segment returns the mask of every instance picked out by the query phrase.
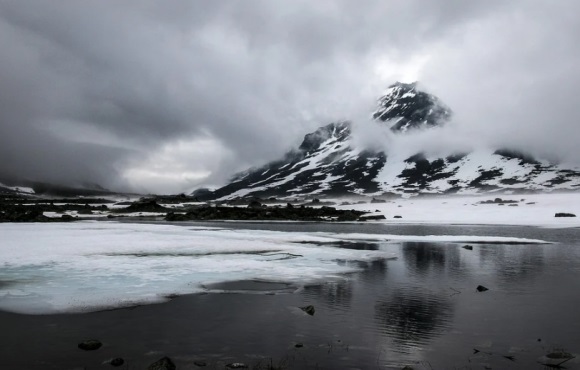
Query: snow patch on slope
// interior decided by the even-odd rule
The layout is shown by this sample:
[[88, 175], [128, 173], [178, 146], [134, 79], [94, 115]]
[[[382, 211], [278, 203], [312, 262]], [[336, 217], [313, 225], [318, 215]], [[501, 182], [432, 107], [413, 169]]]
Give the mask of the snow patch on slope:
[[34, 189], [29, 187], [13, 186], [8, 186], [1, 183], [0, 184], [0, 188], [3, 188], [20, 193], [31, 194], [35, 194], [35, 193]]

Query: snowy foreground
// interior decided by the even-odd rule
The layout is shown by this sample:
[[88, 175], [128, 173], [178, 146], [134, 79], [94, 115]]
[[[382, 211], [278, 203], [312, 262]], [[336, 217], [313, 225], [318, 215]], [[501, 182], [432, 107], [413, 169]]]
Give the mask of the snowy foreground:
[[[0, 224], [0, 309], [29, 314], [90, 311], [145, 303], [162, 302], [172, 295], [213, 291], [209, 284], [214, 283], [248, 279], [289, 283], [297, 289], [305, 284], [346, 278], [345, 273], [359, 270], [363, 262], [397, 257], [390, 250], [389, 243], [404, 241], [433, 241], [465, 243], [474, 242], [544, 243], [539, 240], [512, 238], [467, 236], [406, 236], [375, 234], [304, 233], [229, 229], [153, 224], [130, 224], [111, 222], [84, 221], [73, 223], [29, 224]], [[333, 247], [332, 243], [362, 240], [380, 242], [379, 250], [356, 250]]]
[[[397, 223], [406, 224], [435, 224], [460, 225], [464, 224], [493, 225], [513, 225], [551, 227], [580, 227], [580, 193], [546, 193], [548, 194], [505, 195], [501, 194], [495, 195], [491, 194], [481, 195], [445, 197], [445, 196], [397, 198], [385, 203], [361, 204], [344, 205], [337, 208], [346, 209], [366, 210], [378, 215], [383, 214], [389, 224]], [[517, 202], [510, 204], [482, 204], [481, 202], [494, 200], [499, 197], [504, 200]], [[579, 217], [561, 218], [556, 218], [554, 214], [562, 212], [575, 214]], [[402, 218], [393, 218], [400, 215]]]

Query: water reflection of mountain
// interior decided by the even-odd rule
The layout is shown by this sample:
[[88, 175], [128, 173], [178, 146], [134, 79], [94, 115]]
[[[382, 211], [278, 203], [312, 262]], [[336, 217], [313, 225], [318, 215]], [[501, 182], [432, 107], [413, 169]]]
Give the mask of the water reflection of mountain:
[[[313, 297], [327, 307], [333, 309], [337, 308], [342, 309], [350, 308], [353, 297], [353, 291], [355, 288], [354, 280], [350, 280], [331, 282], [319, 285], [309, 286], [305, 287], [304, 295]], [[360, 280], [364, 281], [368, 284], [383, 286], [383, 282], [387, 273], [387, 268], [388, 260], [377, 260], [368, 262], [358, 261], [338, 261], [338, 263], [359, 267], [361, 271], [356, 274], [356, 280]], [[363, 243], [356, 243], [356, 248], [360, 248], [363, 250], [375, 250], [379, 247], [375, 244]], [[353, 246], [349, 242], [349, 247]]]
[[398, 288], [387, 299], [378, 301], [375, 305], [375, 319], [379, 332], [393, 339], [396, 346], [400, 350], [420, 344], [424, 344], [428, 342], [450, 326], [453, 313], [453, 306], [448, 296], [444, 295], [436, 295], [420, 288], [410, 288]]
[[372, 261], [365, 264], [363, 270], [359, 274], [360, 278], [366, 281], [378, 282], [382, 282], [387, 273], [388, 260], [375, 260], [377, 261]]
[[446, 273], [456, 278], [463, 278], [473, 274], [473, 267], [462, 257], [460, 253], [474, 254], [473, 257], [479, 258], [479, 269], [483, 268], [494, 271], [499, 280], [505, 282], [522, 282], [533, 279], [545, 268], [545, 246], [527, 245], [476, 244], [473, 251], [462, 250], [461, 245], [423, 242], [404, 242], [402, 246], [402, 253], [407, 270], [413, 277], [423, 280], [429, 275], [438, 275]]
[[[407, 242], [402, 244], [402, 256], [406, 271], [410, 276], [412, 280], [405, 280], [404, 286], [395, 288], [383, 298], [378, 300], [375, 305], [375, 320], [379, 332], [391, 338], [399, 350], [425, 343], [437, 336], [450, 325], [454, 312], [454, 308], [449, 293], [434, 293], [441, 290], [437, 282], [445, 278], [448, 272], [458, 275], [466, 274], [467, 269], [463, 268], [458, 245], [420, 242]], [[433, 290], [429, 290], [428, 286], [433, 286]]]
[[458, 245], [454, 244], [446, 244], [422, 242], [406, 242], [402, 244], [402, 252], [407, 270], [413, 275], [422, 278], [431, 273], [440, 274], [446, 271], [457, 277], [462, 277], [469, 274], [469, 269], [464, 266], [460, 256], [460, 249]]
[[305, 287], [304, 294], [306, 297], [310, 296], [314, 298], [314, 300], [319, 302], [330, 309], [338, 309], [342, 310], [350, 308], [353, 294], [353, 285], [351, 281], [340, 281], [338, 282], [332, 282], [319, 285]]
[[546, 246], [530, 245], [483, 245], [479, 247], [480, 265], [487, 266], [495, 270], [496, 275], [499, 281], [505, 283], [521, 283], [535, 280], [545, 268], [545, 258]]

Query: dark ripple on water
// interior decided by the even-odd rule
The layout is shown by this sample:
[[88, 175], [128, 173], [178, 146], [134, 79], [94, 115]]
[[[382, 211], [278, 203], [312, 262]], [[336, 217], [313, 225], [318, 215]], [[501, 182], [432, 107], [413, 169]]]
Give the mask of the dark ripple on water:
[[427, 344], [449, 327], [453, 316], [453, 306], [449, 298], [445, 296], [434, 294], [421, 288], [408, 288], [398, 288], [388, 296], [377, 301], [375, 305], [375, 330], [380, 333], [391, 338], [396, 350], [400, 352], [409, 353], [411, 348]]

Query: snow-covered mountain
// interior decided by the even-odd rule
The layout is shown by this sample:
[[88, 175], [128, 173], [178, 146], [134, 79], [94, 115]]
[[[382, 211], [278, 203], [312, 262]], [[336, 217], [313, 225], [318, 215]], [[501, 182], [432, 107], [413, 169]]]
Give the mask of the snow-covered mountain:
[[[557, 189], [580, 189], [580, 169], [553, 164], [510, 150], [480, 150], [469, 153], [458, 153], [441, 158], [429, 156], [420, 152], [407, 158], [374, 150], [362, 150], [352, 144], [352, 130], [349, 121], [330, 124], [306, 135], [301, 145], [278, 160], [236, 175], [229, 184], [212, 192], [204, 193], [203, 199], [231, 199], [250, 196], [255, 197], [332, 196], [351, 195], [379, 196], [385, 194], [422, 193], [464, 193], [522, 191], [549, 191]], [[373, 114], [377, 124], [386, 125], [395, 133], [412, 135], [414, 130], [421, 130], [438, 127], [450, 119], [453, 112], [434, 96], [419, 90], [416, 84], [396, 83], [388, 88], [385, 94], [378, 101], [378, 108]]]

